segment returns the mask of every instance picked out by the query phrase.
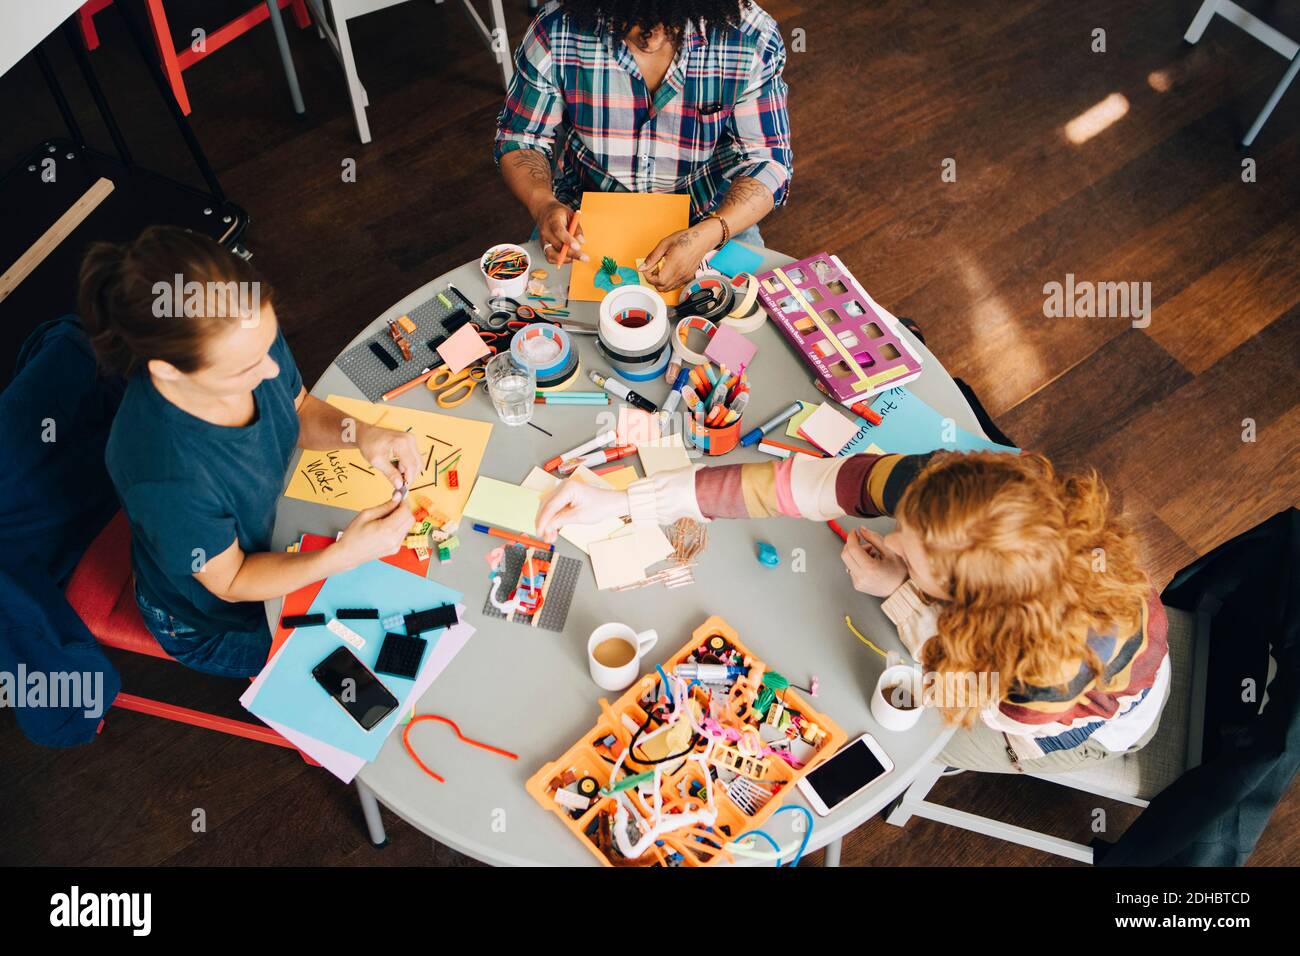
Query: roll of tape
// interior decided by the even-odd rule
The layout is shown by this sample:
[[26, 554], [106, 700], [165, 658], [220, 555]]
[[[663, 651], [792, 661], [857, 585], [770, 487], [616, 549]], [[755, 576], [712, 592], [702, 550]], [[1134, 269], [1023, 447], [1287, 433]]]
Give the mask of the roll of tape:
[[730, 279], [718, 272], [705, 271], [689, 282], [682, 288], [682, 298], [685, 299], [694, 293], [704, 289], [714, 296], [713, 305], [705, 310], [697, 310], [697, 315], [715, 322], [725, 316], [733, 307], [734, 295]]
[[599, 340], [612, 353], [633, 357], [657, 353], [668, 337], [667, 305], [655, 289], [639, 285], [629, 285], [617, 288], [606, 294], [600, 305], [598, 333]]
[[571, 353], [570, 367], [562, 373], [552, 378], [543, 380], [539, 378], [536, 385], [536, 391], [553, 392], [561, 391], [571, 386], [578, 377], [581, 370], [581, 364], [577, 351]]
[[748, 273], [739, 273], [730, 280], [734, 298], [733, 307], [728, 313], [729, 318], [743, 319], [751, 316], [758, 299], [758, 283], [755, 277]]
[[538, 380], [553, 378], [566, 372], [571, 364], [572, 346], [568, 335], [562, 328], [542, 323], [522, 327], [511, 339], [510, 346], [511, 355], [518, 364], [535, 368]]
[[693, 351], [687, 344], [690, 332], [694, 330], [704, 333], [706, 340], [711, 340], [718, 328], [713, 322], [700, 316], [689, 316], [679, 321], [671, 338], [672, 350], [676, 359], [685, 364], [700, 365], [709, 361], [702, 351]]
[[601, 343], [597, 343], [599, 350], [619, 377], [638, 382], [649, 381], [662, 375], [668, 366], [672, 353], [670, 348], [664, 347], [658, 355], [651, 356], [649, 361], [639, 361], [630, 363], [610, 354]]

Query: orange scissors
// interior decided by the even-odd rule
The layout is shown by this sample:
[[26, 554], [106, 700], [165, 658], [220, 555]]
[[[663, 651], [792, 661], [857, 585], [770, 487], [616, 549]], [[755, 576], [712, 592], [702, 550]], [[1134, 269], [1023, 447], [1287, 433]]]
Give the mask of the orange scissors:
[[445, 365], [433, 370], [424, 384], [429, 390], [437, 393], [436, 402], [441, 408], [453, 408], [459, 406], [469, 399], [478, 384], [484, 380], [486, 373], [483, 364], [474, 364], [458, 372], [453, 372]]

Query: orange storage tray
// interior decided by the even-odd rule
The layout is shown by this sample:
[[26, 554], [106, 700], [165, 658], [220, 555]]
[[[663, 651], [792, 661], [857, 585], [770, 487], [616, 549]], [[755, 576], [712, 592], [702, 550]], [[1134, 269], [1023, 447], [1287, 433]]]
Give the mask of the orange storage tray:
[[[811, 708], [794, 689], [783, 690], [779, 696], [788, 711], [794, 712], [823, 730], [815, 756], [797, 770], [780, 758], [768, 757], [762, 784], [777, 789], [773, 796], [751, 814], [731, 799], [720, 780], [701, 781], [703, 772], [698, 761], [687, 760], [675, 772], [661, 777], [661, 793], [665, 810], [685, 805], [680, 793], [684, 781], [712, 786], [718, 815], [710, 830], [698, 825], [662, 834], [638, 860], [610, 859], [601, 844], [608, 841], [607, 824], [617, 803], [613, 797], [596, 797], [585, 810], [572, 810], [555, 801], [553, 782], [571, 772], [575, 778], [593, 777], [603, 790], [609, 783], [614, 764], [597, 746], [611, 735], [617, 740], [615, 754], [630, 745], [632, 735], [622, 721], [624, 714], [639, 726], [647, 719], [640, 702], [659, 680], [656, 670], [640, 677], [613, 705], [600, 699], [601, 715], [594, 726], [558, 759], [541, 767], [526, 783], [526, 790], [565, 825], [604, 866], [706, 866], [731, 857], [720, 845], [760, 826], [782, 805], [793, 784], [846, 743], [846, 733], [827, 716]], [[720, 635], [752, 668], [756, 665], [766, 673], [766, 664], [743, 645], [735, 631], [721, 618], [713, 615], [694, 631], [691, 639], [663, 665], [669, 671], [712, 638]], [[635, 788], [624, 792], [642, 814], [648, 816], [650, 809]], [[645, 765], [623, 763], [623, 775], [644, 769]], [[695, 752], [703, 751], [705, 744], [697, 744]]]

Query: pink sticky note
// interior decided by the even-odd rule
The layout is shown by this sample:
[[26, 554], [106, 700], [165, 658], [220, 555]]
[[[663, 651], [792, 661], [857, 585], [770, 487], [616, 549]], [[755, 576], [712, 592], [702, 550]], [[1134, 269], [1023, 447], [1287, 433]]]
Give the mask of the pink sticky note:
[[437, 348], [437, 352], [444, 361], [451, 372], [458, 372], [467, 367], [478, 359], [490, 353], [490, 349], [481, 337], [472, 323], [467, 323], [461, 327]]
[[621, 445], [646, 445], [658, 440], [660, 436], [658, 418], [643, 410], [624, 405], [620, 407], [619, 418], [616, 428], [616, 444]]
[[800, 435], [833, 456], [857, 435], [858, 426], [855, 422], [836, 410], [829, 401], [817, 407], [815, 411], [805, 419], [800, 430]]
[[731, 373], [740, 373], [751, 361], [757, 348], [750, 340], [730, 327], [723, 325], [718, 328], [710, 340], [704, 352], [705, 356], [717, 364], [724, 367]]

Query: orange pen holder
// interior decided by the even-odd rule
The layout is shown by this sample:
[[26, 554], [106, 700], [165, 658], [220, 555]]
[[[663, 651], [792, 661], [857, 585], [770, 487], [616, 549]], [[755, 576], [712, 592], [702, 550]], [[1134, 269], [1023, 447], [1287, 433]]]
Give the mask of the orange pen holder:
[[687, 433], [692, 444], [709, 456], [716, 456], [724, 454], [736, 448], [741, 438], [741, 424], [744, 418], [738, 419], [730, 425], [719, 427], [711, 427], [698, 423], [693, 417], [689, 422]]
[[[598, 722], [558, 759], [541, 767], [526, 783], [526, 790], [549, 811], [605, 866], [707, 866], [732, 857], [723, 845], [747, 831], [759, 828], [783, 804], [793, 785], [847, 742], [847, 735], [832, 719], [812, 709], [792, 687], [775, 694], [783, 720], [804, 728], [816, 744], [801, 738], [813, 751], [810, 759], [797, 768], [779, 757], [748, 753], [744, 741], [715, 741], [708, 761], [719, 773], [734, 777], [729, 786], [705, 773], [698, 760], [686, 759], [660, 777], [660, 796], [665, 812], [684, 811], [702, 805], [710, 787], [717, 814], [715, 821], [663, 832], [637, 859], [625, 859], [612, 844], [611, 829], [618, 803], [614, 796], [600, 795], [610, 784], [614, 764], [632, 743], [633, 729], [648, 723], [642, 701], [659, 686], [658, 672], [652, 669], [611, 704], [602, 697]], [[718, 722], [753, 739], [761, 723], [772, 719], [776, 705], [760, 716], [754, 704], [763, 693], [762, 678], [768, 667], [740, 642], [737, 633], [716, 614], [695, 629], [690, 640], [662, 665], [669, 674], [695, 652], [707, 657], [728, 647], [744, 661], [749, 673], [735, 680], [729, 691], [716, 690], [718, 705], [728, 713]], [[622, 792], [643, 819], [651, 818], [654, 803], [639, 786]], [[652, 767], [630, 758], [637, 753], [645, 754], [646, 738], [641, 737], [636, 751], [622, 760], [622, 780]], [[705, 754], [706, 742], [692, 735], [691, 754]], [[705, 691], [698, 683], [692, 686], [692, 700], [701, 701]], [[761, 805], [751, 797], [756, 792], [772, 794]]]

